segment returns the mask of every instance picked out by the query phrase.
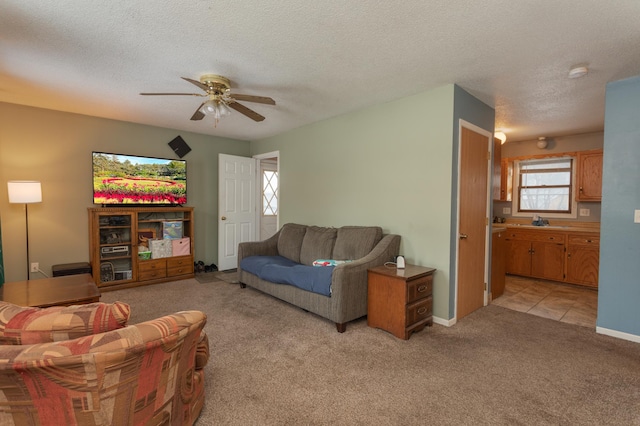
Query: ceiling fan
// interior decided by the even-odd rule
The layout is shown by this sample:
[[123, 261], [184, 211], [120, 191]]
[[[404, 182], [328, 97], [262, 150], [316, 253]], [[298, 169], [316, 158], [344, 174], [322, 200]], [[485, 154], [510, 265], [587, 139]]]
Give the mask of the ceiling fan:
[[200, 82], [183, 76], [182, 79], [202, 89], [206, 93], [140, 93], [140, 95], [150, 96], [181, 95], [204, 97], [208, 97], [208, 99], [200, 105], [192, 116], [190, 120], [201, 120], [207, 115], [214, 115], [216, 125], [221, 117], [231, 114], [230, 108], [233, 109], [257, 122], [263, 121], [266, 118], [237, 101], [244, 101], [271, 105], [275, 105], [275, 101], [270, 97], [236, 94], [230, 94], [230, 79], [219, 75], [209, 74], [201, 76]]

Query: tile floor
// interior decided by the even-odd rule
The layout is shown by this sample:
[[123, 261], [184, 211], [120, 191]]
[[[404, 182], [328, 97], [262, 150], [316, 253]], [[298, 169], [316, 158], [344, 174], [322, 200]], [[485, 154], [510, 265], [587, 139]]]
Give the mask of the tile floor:
[[595, 329], [597, 310], [597, 290], [547, 281], [507, 275], [504, 294], [490, 302], [495, 305], [563, 322], [589, 327]]

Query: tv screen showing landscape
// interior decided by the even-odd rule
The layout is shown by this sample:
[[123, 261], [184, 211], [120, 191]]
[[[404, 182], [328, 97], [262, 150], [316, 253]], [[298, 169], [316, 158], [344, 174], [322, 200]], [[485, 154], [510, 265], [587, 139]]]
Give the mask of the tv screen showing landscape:
[[93, 203], [98, 204], [140, 204], [151, 205], [155, 204], [172, 205], [182, 205], [186, 203], [187, 199], [186, 161], [98, 152], [93, 152]]

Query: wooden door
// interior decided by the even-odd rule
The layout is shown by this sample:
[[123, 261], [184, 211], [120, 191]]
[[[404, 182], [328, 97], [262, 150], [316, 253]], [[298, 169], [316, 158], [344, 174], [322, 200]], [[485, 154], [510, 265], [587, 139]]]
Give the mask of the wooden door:
[[456, 319], [460, 319], [484, 305], [486, 288], [485, 275], [487, 262], [486, 249], [488, 222], [487, 205], [488, 195], [488, 184], [491, 136], [482, 134], [465, 127], [460, 127], [459, 212], [458, 226], [459, 234], [457, 278], [457, 304]]
[[256, 197], [255, 193], [256, 173], [256, 159], [250, 158], [219, 154], [219, 165], [218, 246], [218, 270], [229, 270], [237, 267], [237, 257], [238, 243], [255, 240], [256, 232]]

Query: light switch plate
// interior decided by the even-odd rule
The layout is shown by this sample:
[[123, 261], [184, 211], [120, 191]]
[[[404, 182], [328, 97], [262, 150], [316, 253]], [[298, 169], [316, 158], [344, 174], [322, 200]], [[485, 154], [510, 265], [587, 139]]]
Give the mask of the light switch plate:
[[640, 210], [636, 209], [634, 213], [634, 223], [640, 223]]
[[580, 216], [584, 216], [586, 217], [590, 216], [590, 209], [586, 208], [581, 208], [579, 211]]
[[511, 214], [511, 208], [509, 207], [503, 207], [502, 212], [504, 214]]

